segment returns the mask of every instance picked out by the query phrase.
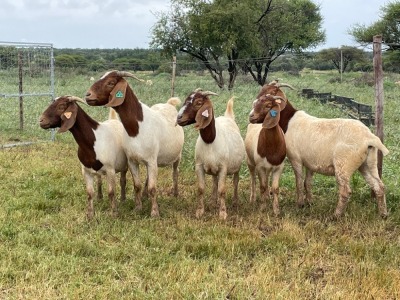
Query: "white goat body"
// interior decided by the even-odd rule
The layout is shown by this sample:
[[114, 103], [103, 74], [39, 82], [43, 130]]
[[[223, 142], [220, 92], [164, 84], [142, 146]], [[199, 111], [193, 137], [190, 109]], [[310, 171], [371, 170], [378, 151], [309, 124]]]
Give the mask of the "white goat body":
[[226, 179], [227, 175], [233, 175], [233, 182], [234, 188], [233, 203], [237, 206], [238, 198], [238, 193], [239, 171], [245, 155], [244, 143], [237, 125], [234, 119], [233, 106], [233, 98], [228, 101], [226, 110], [224, 116], [215, 118], [211, 101], [207, 96], [216, 94], [209, 92], [205, 92], [199, 89], [187, 97], [183, 106], [179, 112], [177, 120], [178, 124], [182, 126], [188, 125], [196, 122], [195, 128], [199, 129], [200, 133], [195, 145], [195, 167], [198, 184], [198, 207], [196, 211], [196, 217], [200, 218], [204, 213], [205, 174], [213, 175], [213, 198], [218, 197], [220, 206], [219, 211], [219, 217], [224, 220], [227, 218], [225, 201], [226, 189]]
[[226, 174], [231, 175], [239, 171], [244, 157], [244, 153], [243, 140], [240, 134], [240, 130], [232, 117], [220, 116], [215, 119], [216, 138], [212, 143], [207, 144], [202, 140], [201, 136], [198, 137], [195, 148], [195, 153], [196, 165], [201, 165], [205, 173], [211, 175], [218, 175], [221, 169], [226, 169]]
[[123, 147], [128, 159], [128, 165], [133, 177], [136, 196], [135, 195], [137, 209], [141, 209], [142, 205], [142, 188], [139, 173], [139, 164], [144, 164], [147, 169], [146, 192], [148, 191], [152, 203], [151, 216], [159, 216], [159, 211], [156, 196], [156, 187], [158, 172], [158, 166], [162, 166], [173, 165], [173, 186], [172, 191], [176, 197], [178, 193], [178, 166], [181, 158], [181, 154], [184, 141], [184, 134], [183, 130], [180, 126], [176, 126], [176, 120], [177, 112], [176, 107], [180, 102], [178, 98], [171, 98], [165, 103], [160, 103], [150, 107], [139, 101], [133, 91], [128, 84], [124, 77], [132, 77], [137, 79], [134, 75], [128, 72], [118, 71], [112, 71], [106, 73], [90, 87], [86, 95], [86, 100], [89, 105], [99, 106], [104, 105], [113, 107], [117, 112], [125, 129], [123, 137]]
[[326, 119], [313, 117], [302, 111], [297, 111], [290, 120], [285, 137], [287, 148], [287, 154], [296, 175], [297, 201], [299, 205], [305, 205], [302, 193], [302, 166], [306, 167], [307, 171], [305, 183], [307, 202], [311, 197], [311, 180], [313, 172], [335, 176], [339, 186], [339, 200], [334, 216], [339, 217], [343, 212], [351, 192], [349, 183], [350, 177], [358, 169], [376, 194], [379, 211], [382, 217], [386, 217], [387, 213], [384, 191], [384, 186], [378, 174], [377, 165], [377, 150], [382, 151], [383, 155], [388, 154], [388, 150], [376, 136], [360, 121], [348, 119]]

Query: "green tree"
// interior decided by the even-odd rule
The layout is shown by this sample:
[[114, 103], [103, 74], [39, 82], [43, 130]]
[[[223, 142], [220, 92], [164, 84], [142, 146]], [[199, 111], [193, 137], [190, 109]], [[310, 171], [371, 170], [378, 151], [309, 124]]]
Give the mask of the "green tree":
[[333, 65], [338, 71], [340, 74], [341, 68], [341, 64], [343, 63], [342, 67], [342, 71], [344, 72], [351, 67], [351, 64], [364, 62], [366, 59], [366, 55], [364, 51], [359, 49], [355, 47], [345, 46], [340, 47], [342, 48], [330, 48], [321, 50], [317, 55], [317, 59], [324, 61], [330, 61]]
[[381, 19], [369, 26], [362, 25], [358, 24], [354, 25], [349, 31], [349, 34], [353, 36], [357, 42], [363, 45], [370, 44], [373, 42], [373, 37], [376, 35], [382, 35], [383, 43], [390, 47], [390, 49], [395, 50], [397, 49], [400, 50], [400, 4], [399, 0], [394, 2], [390, 2], [385, 5], [381, 7], [382, 17]]
[[321, 29], [322, 18], [317, 5], [310, 1], [306, 0], [298, 0], [290, 1], [280, 0], [256, 1], [258, 12], [255, 24], [257, 33], [254, 37], [254, 43], [256, 46], [247, 53], [252, 53], [252, 58], [246, 60], [245, 64], [253, 78], [261, 85], [265, 83], [272, 63], [279, 57], [287, 52], [301, 53], [306, 49], [314, 47], [325, 41], [325, 33]]
[[314, 46], [324, 41], [325, 35], [320, 30], [322, 19], [319, 13], [319, 8], [309, 0], [215, 0], [211, 1], [203, 0], [172, 0], [170, 12], [158, 14], [159, 19], [153, 28], [153, 33], [151, 45], [154, 48], [161, 48], [166, 55], [173, 55], [178, 51], [186, 53], [202, 62], [221, 89], [225, 87], [224, 70], [229, 72], [228, 89], [232, 89], [239, 69], [247, 70], [260, 85], [265, 83], [270, 65], [276, 58], [288, 51], [299, 51]]

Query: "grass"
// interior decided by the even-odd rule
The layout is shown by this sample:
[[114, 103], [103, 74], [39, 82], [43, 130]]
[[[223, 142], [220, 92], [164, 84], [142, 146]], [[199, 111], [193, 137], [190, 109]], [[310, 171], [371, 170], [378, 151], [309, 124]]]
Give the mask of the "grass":
[[[385, 143], [391, 152], [384, 160], [383, 179], [387, 189], [387, 199], [390, 215], [386, 221], [379, 218], [376, 205], [370, 198], [370, 192], [362, 177], [356, 174], [352, 180], [353, 193], [345, 214], [340, 220], [334, 221], [330, 218], [336, 205], [337, 191], [334, 178], [316, 175], [314, 182], [314, 203], [309, 207], [298, 209], [295, 204], [294, 175], [288, 162], [281, 180], [281, 217], [274, 218], [270, 202], [266, 211], [260, 211], [260, 202], [253, 206], [248, 203], [250, 181], [245, 163], [241, 171], [239, 209], [232, 209], [230, 200], [233, 192], [228, 182], [228, 218], [225, 222], [219, 221], [216, 204], [207, 202], [205, 216], [198, 221], [194, 216], [196, 201], [196, 178], [194, 173], [193, 152], [197, 132], [191, 127], [185, 128], [185, 145], [179, 182], [180, 196], [176, 199], [165, 192], [171, 184], [171, 169], [160, 168], [158, 187], [161, 218], [150, 219], [150, 203], [145, 199], [143, 212], [135, 212], [133, 201], [120, 202], [118, 218], [111, 218], [107, 199], [95, 203], [96, 214], [93, 221], [88, 222], [85, 216], [86, 200], [84, 185], [76, 155], [76, 144], [69, 133], [57, 134], [56, 141], [0, 150], [0, 179], [2, 189], [0, 199], [0, 299], [7, 299], [395, 299], [400, 298], [400, 216], [398, 180], [399, 140], [397, 108], [400, 91], [391, 83], [398, 80], [391, 75], [385, 78]], [[234, 92], [218, 91], [208, 76], [178, 76], [175, 89], [176, 95], [183, 99], [193, 89], [199, 87], [221, 93], [214, 100], [216, 115], [222, 114], [227, 100], [233, 94], [235, 98], [235, 114], [243, 136], [247, 125], [247, 115], [259, 87], [239, 78]], [[307, 74], [297, 78], [280, 72], [274, 75], [300, 89], [310, 87], [320, 91], [354, 97], [357, 101], [373, 105], [374, 93], [371, 87], [354, 85], [354, 78], [360, 74], [347, 74], [342, 84], [328, 82], [333, 73]], [[170, 93], [169, 77], [164, 75], [155, 76], [142, 74], [144, 78], [154, 80], [152, 87], [129, 81], [140, 99], [149, 104], [165, 101]], [[287, 93], [294, 106], [319, 117], [346, 117], [341, 110], [314, 101], [300, 98], [295, 90]], [[56, 85], [56, 95], [70, 94], [82, 97], [90, 84], [85, 78], [101, 75], [75, 76], [59, 73]], [[84, 106], [84, 109], [99, 120], [107, 118], [107, 109]], [[1, 128], [1, 134], [6, 141], [11, 137]], [[132, 188], [129, 183], [128, 194], [132, 198]], [[208, 189], [212, 181], [207, 177]]]

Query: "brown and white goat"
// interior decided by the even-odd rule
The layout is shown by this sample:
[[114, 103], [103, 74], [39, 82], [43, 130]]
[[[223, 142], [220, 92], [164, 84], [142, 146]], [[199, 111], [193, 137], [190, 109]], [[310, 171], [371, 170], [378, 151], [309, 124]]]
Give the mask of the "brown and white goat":
[[219, 217], [224, 220], [227, 218], [227, 214], [225, 201], [226, 191], [226, 177], [233, 174], [233, 182], [234, 186], [233, 203], [237, 205], [238, 201], [238, 192], [239, 172], [245, 153], [244, 144], [238, 127], [234, 119], [233, 104], [233, 98], [229, 100], [226, 109], [224, 116], [214, 118], [214, 112], [212, 103], [209, 96], [217, 94], [211, 92], [197, 89], [188, 96], [178, 114], [177, 118], [177, 122], [181, 127], [195, 123], [194, 127], [199, 130], [199, 136], [196, 143], [195, 150], [195, 167], [198, 184], [198, 207], [196, 211], [196, 217], [200, 218], [204, 213], [205, 174], [209, 174], [213, 176], [213, 198], [218, 192], [218, 199], [220, 204], [219, 213]]
[[279, 180], [284, 168], [284, 162], [286, 155], [286, 146], [283, 132], [279, 124], [281, 110], [283, 110], [286, 104], [286, 99], [279, 96], [273, 96], [267, 94], [261, 96], [253, 102], [253, 107], [249, 117], [250, 124], [248, 125], [245, 140], [245, 144], [247, 156], [247, 164], [250, 172], [251, 180], [251, 187], [250, 202], [256, 202], [256, 172], [259, 177], [261, 202], [264, 205], [270, 194], [269, 183], [270, 174], [272, 178], [271, 191], [273, 198], [273, 211], [276, 216], [280, 214], [279, 205]]
[[176, 107], [181, 101], [177, 98], [171, 98], [165, 103], [160, 103], [150, 107], [139, 101], [128, 83], [124, 78], [127, 77], [138, 79], [136, 76], [128, 72], [118, 71], [111, 71], [106, 73], [89, 88], [85, 99], [88, 104], [94, 106], [106, 106], [113, 107], [118, 114], [125, 129], [123, 137], [123, 147], [127, 156], [129, 168], [132, 174], [134, 182], [136, 205], [137, 209], [142, 209], [142, 187], [139, 175], [139, 164], [144, 164], [147, 169], [147, 177], [148, 193], [152, 203], [151, 214], [154, 217], [159, 216], [159, 211], [156, 193], [156, 186], [159, 166], [173, 165], [173, 186], [172, 191], [176, 197], [178, 193], [178, 170], [184, 139], [184, 134], [183, 130], [180, 126], [176, 126], [176, 121], [177, 111]]
[[[115, 198], [116, 174], [120, 172], [121, 200], [125, 201], [127, 163], [127, 159], [122, 147], [122, 137], [124, 130], [122, 124], [117, 118], [116, 113], [110, 110], [110, 119], [100, 123], [91, 118], [76, 102], [86, 103], [81, 99], [73, 96], [63, 96], [55, 99], [42, 114], [39, 121], [41, 128], [46, 129], [59, 127], [58, 133], [63, 133], [69, 129], [78, 145], [78, 157], [82, 166], [82, 172], [86, 185], [86, 189], [88, 197], [87, 212], [88, 219], [91, 219], [94, 215], [93, 199], [94, 195], [94, 189], [93, 184], [95, 175], [100, 183], [101, 183], [101, 175], [106, 175], [108, 186], [108, 196], [111, 203], [111, 211], [114, 216], [117, 212], [117, 206]], [[101, 196], [101, 184], [98, 187], [98, 197]]]
[[[306, 201], [311, 203], [311, 188], [313, 172], [335, 177], [339, 188], [339, 197], [334, 216], [339, 218], [344, 211], [351, 194], [350, 179], [354, 172], [358, 170], [375, 193], [379, 212], [382, 217], [387, 217], [387, 211], [384, 185], [378, 174], [377, 163], [377, 151], [381, 150], [384, 156], [389, 152], [377, 136], [372, 133], [367, 126], [358, 120], [337, 118], [333, 119], [318, 118], [310, 115], [303, 111], [297, 111], [288, 100], [285, 107], [281, 112], [279, 124], [284, 131], [287, 153], [295, 174], [296, 182], [297, 202], [300, 207], [304, 205], [303, 185], [306, 191]], [[258, 98], [265, 94], [278, 95], [287, 99], [281, 88], [290, 85], [273, 82], [261, 88]], [[303, 183], [303, 166], [306, 170], [306, 176]]]

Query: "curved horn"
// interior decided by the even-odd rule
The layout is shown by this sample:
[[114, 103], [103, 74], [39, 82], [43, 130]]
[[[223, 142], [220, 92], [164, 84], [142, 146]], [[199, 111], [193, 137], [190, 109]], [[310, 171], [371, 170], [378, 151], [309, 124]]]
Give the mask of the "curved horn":
[[293, 90], [295, 90], [295, 88], [288, 84], [284, 83], [276, 83], [276, 86], [280, 88], [281, 87], [288, 87]]
[[201, 93], [203, 96], [207, 96], [212, 95], [218, 96], [219, 95], [215, 93], [210, 91], [201, 91]]
[[273, 96], [272, 95], [273, 99], [278, 100], [276, 99], [280, 99], [286, 102], [287, 102], [287, 99], [283, 98], [285, 97], [277, 96]]
[[135, 79], [141, 82], [146, 82], [142, 79], [140, 79], [133, 74], [129, 72], [125, 71], [116, 71], [118, 76], [125, 77], [130, 77]]
[[86, 104], [87, 104], [84, 100], [76, 96], [66, 96], [69, 100], [70, 102], [75, 101], [80, 102]]

